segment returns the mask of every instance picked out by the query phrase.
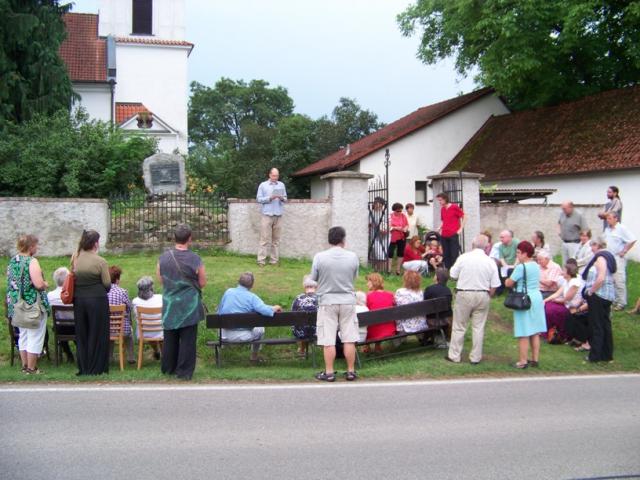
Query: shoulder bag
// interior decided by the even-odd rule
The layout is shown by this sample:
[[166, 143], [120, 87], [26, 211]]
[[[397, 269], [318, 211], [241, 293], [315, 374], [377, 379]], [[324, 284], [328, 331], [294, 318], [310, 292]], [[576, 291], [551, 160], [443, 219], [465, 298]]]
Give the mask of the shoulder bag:
[[65, 279], [62, 287], [61, 294], [61, 300], [63, 304], [68, 305], [73, 303], [76, 275], [75, 277], [74, 259], [72, 255], [71, 264], [71, 268], [69, 273]]
[[36, 292], [36, 301], [31, 305], [26, 302], [23, 297], [23, 279], [25, 264], [22, 264], [19, 282], [18, 299], [14, 306], [14, 310], [11, 322], [12, 326], [20, 328], [33, 329], [40, 327], [43, 311], [40, 299], [40, 292]]
[[531, 309], [531, 300], [528, 294], [527, 287], [526, 265], [522, 263], [523, 271], [523, 291], [521, 292], [516, 291], [514, 287], [508, 294], [504, 302], [504, 306], [509, 309], [522, 311]]

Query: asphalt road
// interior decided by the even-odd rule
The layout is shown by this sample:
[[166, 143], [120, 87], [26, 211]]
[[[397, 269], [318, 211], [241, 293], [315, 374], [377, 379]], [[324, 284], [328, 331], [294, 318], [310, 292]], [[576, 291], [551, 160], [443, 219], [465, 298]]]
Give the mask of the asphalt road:
[[640, 478], [640, 374], [628, 376], [400, 383], [220, 387], [200, 385], [108, 387], [94, 386], [0, 387], [0, 478], [5, 479], [224, 479], [228, 478], [357, 479], [553, 479]]

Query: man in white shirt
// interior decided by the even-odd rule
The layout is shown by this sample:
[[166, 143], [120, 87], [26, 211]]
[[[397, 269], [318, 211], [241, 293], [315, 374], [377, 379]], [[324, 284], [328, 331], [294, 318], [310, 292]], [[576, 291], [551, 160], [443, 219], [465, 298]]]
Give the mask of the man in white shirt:
[[484, 235], [478, 235], [473, 242], [473, 250], [460, 256], [450, 270], [450, 277], [457, 280], [451, 339], [448, 354], [444, 359], [454, 363], [460, 363], [466, 330], [470, 319], [472, 327], [472, 348], [469, 358], [471, 364], [476, 365], [480, 363], [482, 356], [484, 329], [489, 311], [490, 299], [501, 284], [496, 263], [484, 253], [489, 239]]
[[415, 236], [419, 236], [419, 228], [428, 229], [427, 225], [419, 214], [415, 213], [415, 205], [412, 203], [407, 203], [405, 206], [405, 215], [407, 218], [409, 227], [408, 236], [408, 240]]
[[615, 291], [615, 300], [612, 308], [617, 311], [623, 310], [627, 303], [626, 272], [626, 255], [631, 248], [633, 248], [636, 242], [636, 237], [623, 225], [619, 221], [619, 214], [614, 212], [609, 212], [606, 217], [607, 227], [604, 232], [607, 248], [614, 256], [616, 260], [617, 269], [613, 276]]

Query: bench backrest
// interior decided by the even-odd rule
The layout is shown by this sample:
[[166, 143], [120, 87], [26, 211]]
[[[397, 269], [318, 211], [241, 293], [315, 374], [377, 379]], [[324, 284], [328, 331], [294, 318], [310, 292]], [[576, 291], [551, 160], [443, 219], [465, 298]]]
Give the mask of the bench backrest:
[[[206, 316], [207, 328], [242, 328], [290, 326], [307, 326], [316, 324], [316, 312], [284, 312], [275, 314], [272, 318], [253, 313], [229, 314], [210, 314]], [[366, 312], [358, 314], [359, 326], [366, 326], [398, 320], [402, 320], [421, 316], [443, 318], [450, 315], [451, 307], [450, 299], [445, 297], [413, 303], [406, 305]]]

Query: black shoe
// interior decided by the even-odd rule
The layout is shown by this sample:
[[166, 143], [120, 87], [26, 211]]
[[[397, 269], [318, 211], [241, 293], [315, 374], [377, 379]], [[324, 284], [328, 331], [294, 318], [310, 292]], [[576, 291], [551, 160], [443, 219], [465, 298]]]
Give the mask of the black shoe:
[[357, 378], [357, 374], [355, 371], [351, 372], [347, 371], [344, 375], [347, 381], [355, 381]]
[[160, 360], [161, 355], [159, 351], [154, 351], [153, 356], [155, 360]]
[[473, 366], [476, 366], [480, 364], [479, 360], [478, 362], [469, 361], [471, 362], [469, 363]]
[[323, 371], [315, 375], [315, 377], [317, 380], [329, 382], [335, 382], [336, 378], [335, 373], [327, 374], [327, 373]]
[[457, 362], [452, 359], [451, 359], [448, 355], [444, 357], [444, 361], [445, 360], [452, 363], [460, 363], [458, 362]]

